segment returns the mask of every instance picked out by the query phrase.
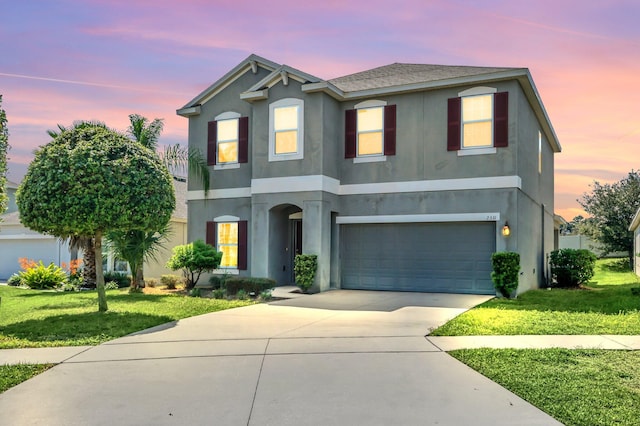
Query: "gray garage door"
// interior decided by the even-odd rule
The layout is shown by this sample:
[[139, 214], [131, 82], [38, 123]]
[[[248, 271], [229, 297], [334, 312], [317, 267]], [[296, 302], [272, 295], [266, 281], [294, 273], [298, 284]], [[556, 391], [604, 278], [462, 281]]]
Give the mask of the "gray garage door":
[[491, 268], [490, 256], [495, 250], [495, 222], [466, 222], [457, 223], [365, 224], [342, 225], [340, 229], [341, 253], [341, 287], [347, 289], [357, 289], [432, 292], [486, 294], [495, 294], [490, 276]]

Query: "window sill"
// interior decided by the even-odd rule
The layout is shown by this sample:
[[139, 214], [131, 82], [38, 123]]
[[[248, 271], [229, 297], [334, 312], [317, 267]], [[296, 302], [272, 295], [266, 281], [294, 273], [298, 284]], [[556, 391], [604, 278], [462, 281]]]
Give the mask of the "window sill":
[[233, 269], [229, 268], [231, 269], [217, 269], [212, 271], [211, 273], [214, 274], [218, 274], [225, 275], [223, 274], [232, 275], [239, 275], [239, 270], [237, 269]]
[[489, 147], [491, 148], [471, 148], [458, 150], [457, 153], [458, 156], [485, 155], [490, 154], [496, 154], [497, 150], [493, 147]]
[[300, 153], [296, 153], [292, 154], [270, 154], [269, 157], [269, 162], [282, 161], [296, 160], [300, 160], [303, 159], [303, 155]]
[[387, 156], [382, 155], [380, 156], [375, 156], [357, 157], [353, 159], [353, 164], [360, 163], [383, 162], [387, 160]]
[[236, 169], [240, 168], [240, 164], [238, 163], [230, 163], [228, 164], [218, 164], [214, 165], [214, 170], [219, 170]]

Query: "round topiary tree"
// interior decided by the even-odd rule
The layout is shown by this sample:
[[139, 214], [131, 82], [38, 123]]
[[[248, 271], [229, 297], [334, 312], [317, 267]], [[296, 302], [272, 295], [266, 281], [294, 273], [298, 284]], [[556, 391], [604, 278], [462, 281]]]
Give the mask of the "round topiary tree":
[[148, 232], [160, 229], [168, 222], [175, 207], [175, 197], [171, 176], [154, 152], [118, 133], [99, 125], [87, 123], [62, 131], [48, 144], [38, 149], [25, 177], [17, 192], [17, 201], [22, 223], [33, 230], [59, 237], [80, 236], [93, 238], [96, 260], [96, 281], [99, 311], [107, 311], [102, 265], [102, 238], [106, 232], [116, 230], [139, 230]]

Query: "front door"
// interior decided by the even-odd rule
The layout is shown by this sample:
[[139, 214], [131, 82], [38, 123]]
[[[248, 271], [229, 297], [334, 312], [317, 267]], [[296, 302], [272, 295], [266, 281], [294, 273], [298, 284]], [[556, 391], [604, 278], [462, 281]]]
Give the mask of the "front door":
[[294, 263], [294, 259], [297, 254], [302, 254], [302, 219], [290, 219], [290, 233], [291, 237], [290, 242], [290, 249], [289, 251], [291, 255], [290, 259], [291, 283], [294, 284], [295, 282]]

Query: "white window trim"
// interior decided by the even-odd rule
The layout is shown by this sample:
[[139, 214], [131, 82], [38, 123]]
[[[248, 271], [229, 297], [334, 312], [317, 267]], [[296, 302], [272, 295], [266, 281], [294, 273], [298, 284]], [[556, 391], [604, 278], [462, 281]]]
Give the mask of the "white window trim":
[[[292, 98], [285, 98], [272, 103], [269, 106], [269, 162], [278, 161], [298, 160], [303, 159], [304, 153], [304, 102], [302, 99]], [[275, 154], [275, 147], [274, 110], [281, 107], [289, 107], [292, 106], [298, 106], [298, 111], [297, 150], [295, 153], [283, 154]]]
[[498, 150], [494, 147], [477, 147], [475, 148], [461, 148], [457, 153], [458, 156], [468, 156], [479, 155], [496, 154]]
[[367, 156], [355, 157], [353, 160], [353, 164], [362, 163], [383, 162], [387, 160], [387, 156], [385, 155], [368, 155]]
[[[462, 98], [468, 97], [489, 95], [497, 93], [497, 88], [482, 86], [478, 86], [459, 92], [457, 96], [461, 98], [460, 125], [460, 149], [457, 156], [494, 154], [496, 153], [496, 149], [493, 145], [494, 141], [494, 106], [493, 104], [495, 100], [492, 98], [491, 134], [491, 146], [471, 147], [464, 147], [464, 126], [465, 124], [462, 105]], [[468, 122], [472, 123], [473, 121]]]
[[542, 174], [543, 164], [542, 159], [543, 161], [542, 144], [542, 136], [541, 131], [538, 131], [538, 172], [540, 176]]
[[[238, 160], [240, 158], [236, 158], [236, 161], [232, 162], [218, 163], [218, 140], [216, 140], [216, 163], [214, 166], [214, 170], [236, 169], [240, 167]], [[222, 121], [228, 120], [237, 119], [241, 118], [241, 114], [233, 111], [227, 111], [215, 116], [216, 125], [217, 127], [217, 122]], [[237, 138], [238, 149], [239, 151], [239, 120], [238, 122], [238, 140]]]
[[387, 102], [380, 100], [366, 100], [355, 105], [354, 108], [356, 111], [356, 157], [353, 158], [353, 164], [362, 163], [384, 162], [388, 159], [384, 152], [384, 108], [383, 111], [382, 136], [382, 140], [383, 152], [380, 154], [372, 154], [361, 156], [358, 155], [358, 137], [359, 133], [357, 129], [357, 110], [359, 109], [374, 108], [387, 106]]

